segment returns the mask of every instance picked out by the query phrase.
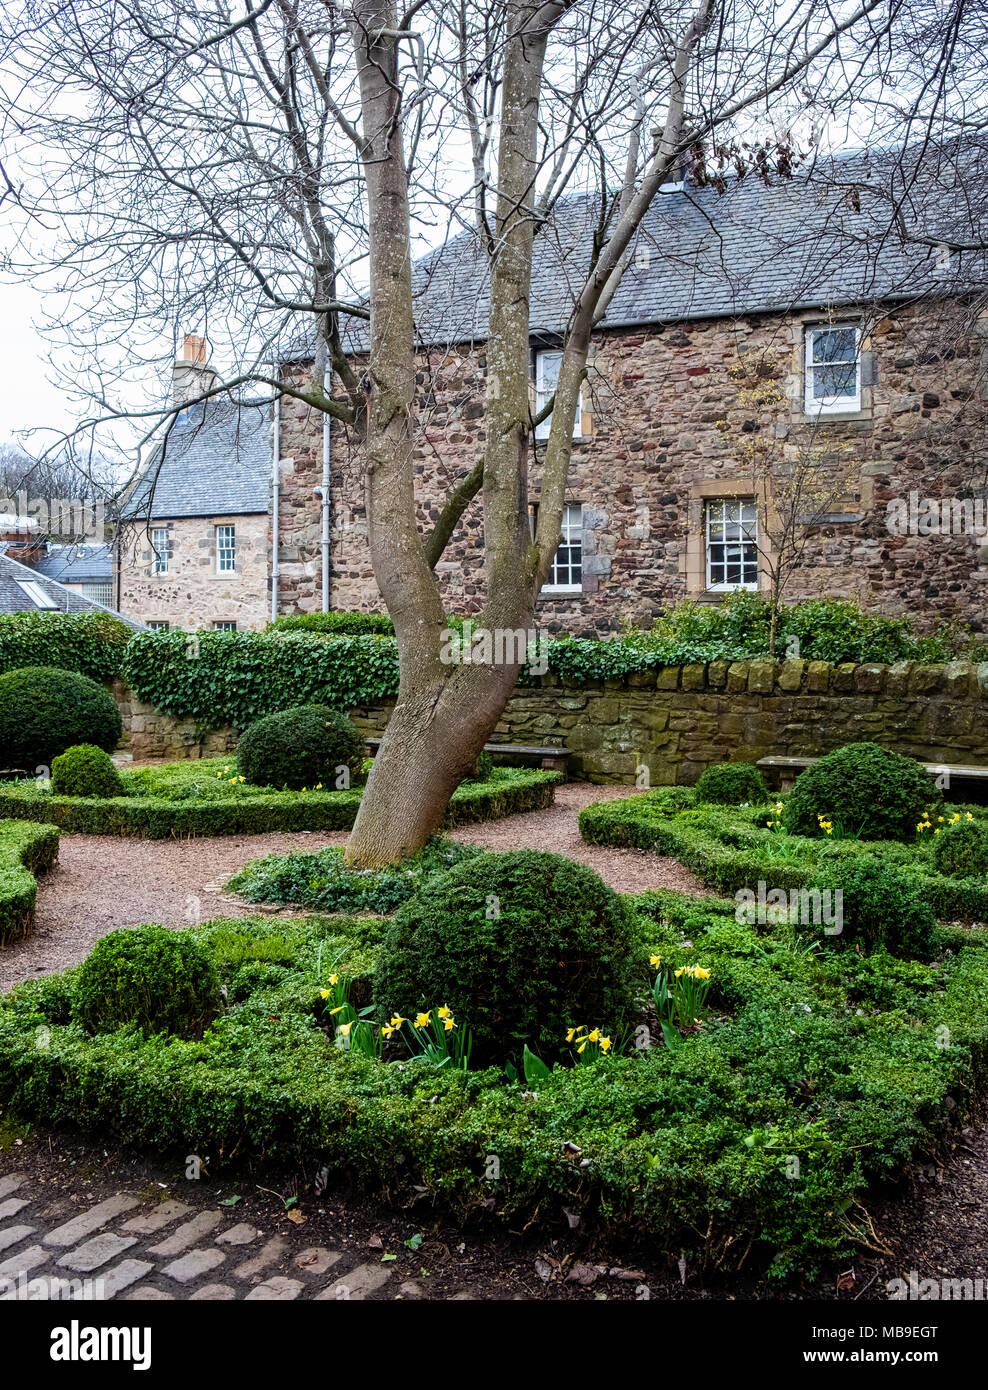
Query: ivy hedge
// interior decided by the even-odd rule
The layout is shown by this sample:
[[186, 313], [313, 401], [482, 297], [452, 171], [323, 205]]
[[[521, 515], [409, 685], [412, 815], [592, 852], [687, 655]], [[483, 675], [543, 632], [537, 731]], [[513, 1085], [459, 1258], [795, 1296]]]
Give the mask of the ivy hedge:
[[[129, 836], [156, 839], [266, 833], [276, 831], [338, 831], [352, 828], [362, 793], [360, 786], [344, 791], [274, 791], [259, 788], [227, 787], [228, 795], [208, 793], [200, 796], [129, 795], [107, 799], [56, 795], [32, 782], [0, 784], [0, 815], [53, 824], [68, 833]], [[449, 826], [484, 821], [523, 811], [543, 809], [553, 803], [556, 784], [564, 779], [562, 773], [519, 769], [496, 769], [489, 782], [465, 783], [454, 792], [443, 824]]]
[[[910, 878], [941, 920], [988, 920], [988, 883], [981, 877], [953, 878], [938, 873], [933, 857], [932, 841], [911, 843], [881, 840], [810, 838], [776, 833], [765, 824], [773, 816], [763, 807], [727, 808], [696, 804], [694, 791], [686, 788], [660, 788], [618, 801], [597, 803], [582, 809], [579, 819], [580, 834], [587, 843], [636, 848], [676, 858], [708, 888], [732, 894], [743, 888], [757, 893], [759, 882], [785, 891], [812, 886], [823, 871], [835, 864], [875, 854]], [[965, 806], [958, 809], [984, 824], [988, 807]]]
[[6, 819], [0, 821], [0, 948], [30, 931], [33, 923], [37, 884], [35, 876], [50, 869], [57, 862], [59, 839], [58, 832], [49, 825]]
[[395, 635], [392, 619], [387, 614], [356, 612], [319, 612], [283, 616], [268, 624], [265, 631], [302, 631], [334, 636], [343, 635]]
[[97, 681], [112, 680], [119, 672], [124, 652], [134, 633], [133, 629], [108, 613], [64, 613], [28, 612], [0, 615], [0, 675], [21, 667], [55, 667], [79, 673]]
[[[0, 1101], [19, 1117], [74, 1124], [99, 1137], [176, 1153], [208, 1150], [216, 1161], [298, 1162], [419, 1212], [423, 1200], [476, 1227], [495, 1220], [558, 1231], [579, 1215], [584, 1232], [600, 1226], [649, 1241], [655, 1251], [722, 1271], [755, 1266], [798, 1278], [851, 1251], [865, 1232], [858, 1214], [869, 1184], [890, 1179], [971, 1111], [988, 1069], [988, 948], [975, 939], [929, 964], [837, 951], [816, 959], [796, 952], [782, 927], [757, 932], [734, 921], [734, 903], [655, 893], [639, 898], [637, 961], [644, 993], [652, 952], [673, 968], [696, 962], [711, 971], [713, 989], [707, 1022], [677, 1046], [620, 1047], [589, 1065], [544, 1068], [535, 1086], [510, 1079], [499, 1065], [475, 1071], [433, 1067], [392, 1040], [382, 1060], [341, 1048], [324, 1000], [333, 971], [362, 1007], [387, 924], [377, 918], [309, 918], [306, 922], [218, 921], [187, 930], [210, 954], [227, 990], [225, 1013], [198, 1039], [146, 1034], [132, 1026], [90, 1036], [78, 1018], [74, 971], [20, 985], [0, 1000]], [[41, 1026], [49, 1031], [44, 1051], [35, 1044]]]

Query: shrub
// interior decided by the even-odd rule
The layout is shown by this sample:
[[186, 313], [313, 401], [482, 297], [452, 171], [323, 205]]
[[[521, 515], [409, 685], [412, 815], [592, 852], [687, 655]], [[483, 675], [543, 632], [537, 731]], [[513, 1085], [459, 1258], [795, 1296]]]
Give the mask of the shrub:
[[869, 952], [883, 946], [891, 955], [925, 959], [931, 954], [936, 934], [936, 918], [920, 887], [895, 868], [885, 864], [876, 855], [862, 855], [851, 859], [831, 861], [820, 869], [812, 886], [822, 891], [841, 892], [843, 931], [831, 941], [853, 948], [860, 946]]
[[947, 876], [960, 878], [988, 876], [988, 828], [983, 823], [972, 820], [958, 820], [940, 827], [940, 833], [932, 838], [932, 854], [934, 863], [939, 872]]
[[34, 875], [47, 871], [57, 862], [59, 841], [58, 832], [50, 826], [0, 819], [0, 950], [10, 941], [29, 933], [33, 926], [37, 884]]
[[394, 635], [394, 625], [387, 614], [356, 612], [320, 612], [316, 613], [287, 615], [278, 618], [267, 626], [266, 631], [304, 631], [336, 636], [345, 635]]
[[133, 634], [133, 629], [109, 613], [97, 612], [75, 613], [47, 612], [0, 614], [0, 674], [19, 668], [43, 665], [77, 672], [99, 681], [113, 679], [119, 672], [125, 647]]
[[706, 769], [696, 784], [696, 800], [700, 802], [737, 806], [743, 804], [761, 805], [769, 799], [769, 792], [763, 776], [756, 766], [745, 763], [723, 763]]
[[54, 794], [73, 796], [111, 798], [125, 795], [125, 790], [120, 775], [109, 754], [103, 749], [90, 744], [79, 744], [71, 747], [62, 754], [53, 759], [51, 767], [51, 787]]
[[86, 743], [108, 751], [116, 746], [122, 731], [121, 717], [115, 701], [106, 689], [87, 677], [52, 667], [25, 667], [0, 676], [0, 755], [8, 765], [32, 772], [39, 765], [50, 766], [53, 759], [71, 746]]
[[307, 705], [286, 710], [258, 720], [244, 731], [238, 743], [237, 762], [240, 774], [255, 785], [294, 789], [319, 786], [337, 787], [340, 768], [347, 768], [346, 786], [359, 775], [364, 753], [364, 742], [353, 723], [345, 716], [327, 706]]
[[430, 881], [396, 915], [384, 941], [375, 981], [375, 997], [381, 1011], [410, 1013], [421, 1005], [447, 1005], [472, 1029], [477, 1058], [501, 1061], [527, 1043], [558, 1055], [567, 1025], [585, 1023], [619, 1029], [629, 1016], [633, 991], [634, 920], [627, 904], [591, 870], [559, 855], [524, 850], [500, 854], [483, 854]]
[[200, 1032], [217, 1012], [220, 1002], [219, 979], [213, 959], [194, 936], [152, 924], [114, 931], [102, 938], [79, 968], [75, 983], [73, 1015], [91, 1033], [113, 1032], [122, 1025], [135, 1024], [148, 1033], [165, 1033], [188, 1037]]
[[932, 778], [918, 762], [872, 742], [850, 743], [825, 755], [798, 777], [783, 810], [784, 827], [792, 833], [810, 836], [821, 835], [820, 815], [840, 827], [843, 833], [870, 839], [912, 839], [923, 809], [939, 803], [940, 795]]
[[492, 755], [483, 749], [476, 759], [476, 771], [466, 780], [470, 782], [483, 782], [489, 779], [494, 767]]

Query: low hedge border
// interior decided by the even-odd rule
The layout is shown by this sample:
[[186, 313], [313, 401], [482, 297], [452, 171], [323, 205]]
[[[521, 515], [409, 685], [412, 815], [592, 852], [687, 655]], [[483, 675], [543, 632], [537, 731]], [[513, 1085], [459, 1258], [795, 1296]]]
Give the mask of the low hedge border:
[[[281, 792], [241, 799], [192, 801], [133, 796], [104, 799], [49, 795], [31, 784], [27, 787], [0, 786], [0, 816], [54, 824], [66, 833], [127, 836], [157, 839], [256, 834], [278, 831], [345, 831], [353, 827], [362, 793], [360, 788], [336, 792]], [[553, 803], [556, 785], [565, 779], [560, 772], [518, 770], [511, 780], [463, 784], [453, 795], [443, 824], [447, 827], [495, 819], [514, 813], [544, 809]]]
[[48, 825], [9, 819], [0, 821], [0, 949], [11, 941], [28, 934], [33, 926], [37, 886], [36, 875], [45, 872], [54, 866], [58, 859], [59, 836], [57, 830]]
[[[338, 1049], [322, 1025], [320, 990], [332, 970], [353, 981], [358, 1000], [386, 927], [380, 918], [310, 918], [303, 922], [220, 921], [188, 929], [209, 945], [228, 991], [228, 1011], [201, 1040], [145, 1036], [133, 1027], [90, 1037], [72, 1019], [73, 972], [25, 983], [0, 1000], [0, 1101], [21, 1117], [73, 1123], [96, 1135], [174, 1152], [205, 1147], [222, 1163], [253, 1159], [326, 1168], [397, 1204], [411, 1205], [426, 1198], [463, 1220], [505, 1220], [554, 1229], [573, 1216], [651, 1239], [659, 1251], [723, 1270], [762, 1261], [780, 1275], [805, 1274], [821, 1261], [844, 1256], [858, 1233], [851, 1215], [870, 1182], [890, 1178], [969, 1110], [988, 1069], [988, 948], [976, 941], [930, 965], [838, 953], [816, 962], [793, 954], [782, 935], [756, 935], [734, 921], [731, 901], [698, 900], [648, 894], [654, 919], [642, 923], [642, 977], [652, 949], [671, 965], [704, 959], [713, 970], [717, 1002], [707, 1026], [673, 1053], [661, 1046], [584, 1067], [558, 1068], [534, 1088], [509, 1083], [498, 1067], [463, 1074], [413, 1061], [387, 1065]], [[800, 1160], [799, 1182], [787, 1171], [795, 1154]], [[47, 1029], [45, 1050], [35, 1040], [41, 1026]]]
[[[677, 859], [707, 887], [723, 894], [735, 894], [740, 888], [755, 891], [770, 873], [773, 888], [798, 889], [812, 885], [820, 864], [874, 853], [908, 874], [920, 888], [940, 920], [988, 919], [988, 883], [976, 878], [952, 879], [916, 867], [913, 846], [887, 841], [841, 840], [835, 842], [777, 837], [752, 823], [755, 817], [766, 819], [765, 808], [703, 808], [720, 833], [677, 820], [677, 813], [693, 806], [693, 792], [684, 788], [657, 789], [618, 801], [597, 803], [581, 810], [579, 821], [581, 837], [588, 843], [641, 849]], [[790, 859], [769, 857], [766, 848], [792, 845], [794, 841], [806, 847], [805, 857]], [[983, 814], [985, 808], [970, 808]]]

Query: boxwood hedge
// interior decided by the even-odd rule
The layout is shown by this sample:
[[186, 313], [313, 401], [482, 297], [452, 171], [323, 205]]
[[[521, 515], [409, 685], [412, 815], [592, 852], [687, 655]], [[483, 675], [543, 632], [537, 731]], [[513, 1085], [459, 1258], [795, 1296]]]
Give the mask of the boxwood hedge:
[[[777, 1274], [804, 1273], [852, 1248], [859, 1231], [856, 1213], [869, 1183], [893, 1176], [970, 1108], [988, 1066], [988, 949], [978, 936], [928, 964], [836, 950], [813, 958], [795, 951], [783, 928], [755, 932], [734, 920], [734, 903], [655, 893], [637, 900], [641, 980], [647, 984], [650, 953], [671, 965], [700, 962], [713, 972], [712, 1010], [705, 1026], [672, 1052], [660, 1044], [577, 1067], [558, 1066], [534, 1086], [510, 1082], [499, 1066], [477, 1071], [436, 1070], [398, 1049], [379, 1062], [338, 1048], [326, 1027], [321, 993], [332, 970], [351, 982], [354, 998], [363, 1004], [386, 924], [372, 917], [269, 923], [240, 919], [188, 929], [210, 950], [229, 994], [225, 1014], [198, 1040], [145, 1035], [132, 1026], [91, 1038], [72, 1020], [73, 972], [23, 984], [0, 1001], [0, 1101], [22, 1117], [77, 1124], [92, 1134], [182, 1154], [208, 1150], [221, 1164], [235, 1160], [299, 1161], [400, 1204], [439, 1204], [464, 1222], [500, 1220], [553, 1230], [580, 1215], [585, 1232], [605, 1222], [629, 1235], [646, 1236], [655, 1250], [722, 1270], [766, 1264]], [[46, 1050], [35, 1045], [38, 1026], [49, 1029]]]
[[[0, 816], [52, 823], [68, 833], [132, 836], [153, 839], [264, 833], [275, 831], [332, 831], [352, 828], [363, 790], [359, 787], [344, 791], [281, 792], [226, 785], [227, 795], [218, 794], [198, 796], [130, 795], [106, 799], [55, 795], [31, 782], [0, 784]], [[538, 770], [497, 769], [489, 782], [463, 784], [453, 794], [444, 823], [448, 826], [484, 821], [519, 812], [542, 809], [550, 805], [563, 774]], [[203, 768], [207, 759], [191, 766]], [[207, 773], [204, 779], [207, 783], [215, 780]]]
[[[840, 840], [781, 835], [767, 828], [765, 807], [722, 808], [696, 804], [693, 791], [685, 788], [659, 788], [617, 801], [597, 803], [583, 809], [579, 819], [581, 835], [588, 843], [635, 847], [676, 858], [707, 887], [732, 895], [740, 889], [757, 891], [760, 881], [785, 890], [810, 886], [830, 863], [875, 854], [907, 875], [941, 920], [988, 920], [988, 882], [979, 877], [953, 878], [938, 873], [928, 842], [909, 845], [894, 841]], [[988, 815], [986, 808], [974, 806], [960, 808], [980, 820]]]
[[57, 862], [59, 837], [57, 830], [48, 825], [6, 819], [0, 821], [0, 949], [16, 938], [27, 934], [32, 929], [37, 886], [35, 875], [49, 870]]

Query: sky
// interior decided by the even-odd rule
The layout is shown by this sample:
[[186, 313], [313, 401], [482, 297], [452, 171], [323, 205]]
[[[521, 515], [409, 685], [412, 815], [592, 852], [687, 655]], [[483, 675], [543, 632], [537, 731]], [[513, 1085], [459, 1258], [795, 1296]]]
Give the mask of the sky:
[[46, 379], [51, 369], [45, 358], [47, 345], [37, 332], [36, 324], [41, 318], [43, 301], [41, 291], [29, 283], [4, 280], [0, 285], [0, 432], [0, 443], [19, 442], [15, 437], [18, 430], [44, 425], [64, 429], [75, 419], [71, 408], [67, 409], [57, 386]]

